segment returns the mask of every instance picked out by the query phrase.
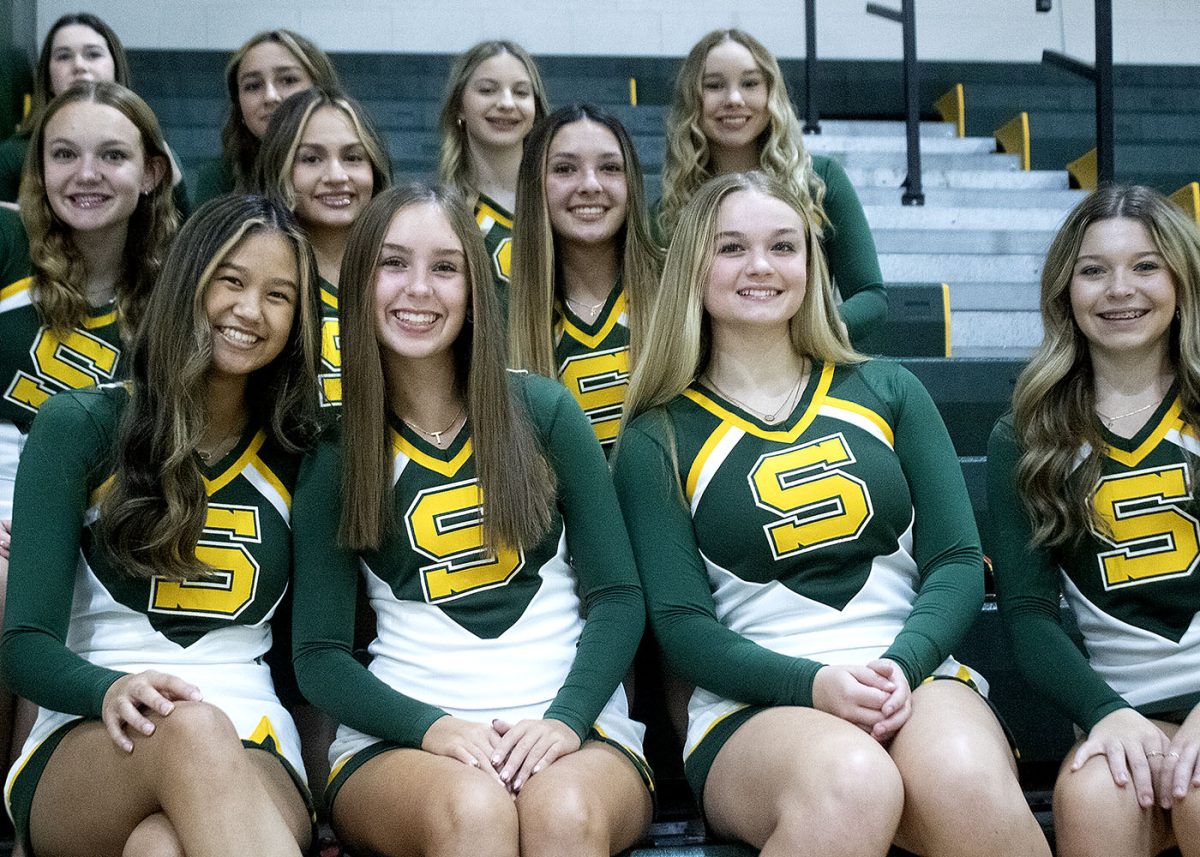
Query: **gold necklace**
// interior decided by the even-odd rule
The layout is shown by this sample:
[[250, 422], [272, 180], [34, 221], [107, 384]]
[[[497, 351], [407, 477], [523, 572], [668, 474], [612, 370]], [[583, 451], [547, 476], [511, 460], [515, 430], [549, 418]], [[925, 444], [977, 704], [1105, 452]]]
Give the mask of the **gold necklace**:
[[1138, 414], [1158, 405], [1161, 400], [1161, 396], [1160, 399], [1143, 406], [1136, 409], [1120, 415], [1110, 416], [1100, 411], [1097, 406], [1096, 411], [1097, 415], [1100, 416], [1106, 427], [1111, 428], [1114, 423], [1131, 416]]
[[245, 430], [245, 422], [236, 429], [223, 437], [207, 451], [199, 447], [195, 450], [197, 455], [206, 466], [214, 460], [218, 460], [236, 445], [237, 440]]
[[749, 405], [724, 391], [715, 381], [711, 373], [706, 372], [704, 376], [715, 391], [724, 398], [759, 418], [767, 424], [774, 424], [791, 412], [798, 398], [806, 377], [806, 361], [802, 364], [800, 373], [796, 382], [777, 408], [772, 413], [768, 414]]
[[589, 305], [569, 297], [564, 298], [568, 304], [574, 306], [577, 310], [581, 308], [586, 311], [588, 317], [594, 317], [607, 301], [607, 297], [595, 305]]
[[406, 418], [401, 418], [403, 423], [419, 433], [433, 439], [435, 446], [441, 448], [442, 444], [441, 437], [456, 427], [465, 413], [465, 404], [463, 404], [449, 425], [445, 428], [439, 431], [429, 431], [422, 428]]

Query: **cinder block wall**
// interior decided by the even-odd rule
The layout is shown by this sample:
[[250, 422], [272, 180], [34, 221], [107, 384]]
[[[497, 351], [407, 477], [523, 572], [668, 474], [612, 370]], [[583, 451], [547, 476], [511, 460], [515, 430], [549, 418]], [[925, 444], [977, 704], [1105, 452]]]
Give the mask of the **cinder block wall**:
[[[681, 56], [701, 34], [718, 27], [739, 26], [755, 34], [781, 57], [798, 57], [804, 53], [803, 0], [409, 0], [345, 2], [338, 0], [108, 0], [90, 5], [112, 25], [129, 48], [230, 50], [256, 30], [285, 26], [307, 34], [328, 51], [454, 53], [483, 38], [502, 36], [518, 40], [534, 53], [617, 55]], [[1037, 62], [1044, 48], [1065, 51], [1089, 62], [1093, 58], [1093, 0], [1054, 0], [1053, 12], [1037, 14], [1032, 0], [917, 0], [919, 56], [926, 60], [957, 61]], [[1200, 0], [1114, 0], [1116, 27], [1115, 59], [1118, 63], [1200, 65], [1195, 43], [1200, 31]], [[898, 59], [901, 53], [899, 25], [865, 14], [866, 0], [818, 0], [818, 54], [829, 59]], [[58, 16], [87, 5], [76, 0], [37, 0], [38, 39]]]

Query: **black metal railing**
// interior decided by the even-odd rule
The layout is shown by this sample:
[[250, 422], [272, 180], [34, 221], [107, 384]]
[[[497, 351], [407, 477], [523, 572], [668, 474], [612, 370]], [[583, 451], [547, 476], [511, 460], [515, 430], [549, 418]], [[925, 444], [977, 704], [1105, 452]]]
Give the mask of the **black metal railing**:
[[805, 76], [805, 120], [802, 131], [806, 134], [821, 134], [819, 120], [816, 97], [817, 57], [816, 34], [816, 0], [805, 0], [806, 39]]
[[1101, 184], [1112, 182], [1115, 176], [1113, 70], [1113, 33], [1112, 0], [1095, 0], [1095, 64], [1091, 65], [1056, 51], [1044, 50], [1041, 62], [1055, 66], [1092, 82], [1095, 88], [1097, 173], [1097, 182]]
[[902, 24], [903, 54], [903, 85], [905, 101], [907, 166], [907, 176], [903, 185], [905, 189], [902, 199], [903, 205], [924, 205], [922, 182], [920, 143], [919, 77], [916, 55], [915, 0], [901, 0], [900, 11], [874, 3], [867, 3], [866, 12]]

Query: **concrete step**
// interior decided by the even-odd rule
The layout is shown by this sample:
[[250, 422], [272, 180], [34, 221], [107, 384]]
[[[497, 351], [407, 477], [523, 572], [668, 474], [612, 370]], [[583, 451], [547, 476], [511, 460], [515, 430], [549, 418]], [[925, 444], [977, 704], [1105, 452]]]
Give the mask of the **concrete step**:
[[[805, 137], [805, 145], [811, 152], [835, 155], [845, 152], [895, 152], [906, 153], [908, 140], [902, 136], [853, 135], [824, 134]], [[994, 154], [996, 150], [995, 139], [988, 137], [932, 137], [921, 139], [920, 145], [922, 156], [938, 154]]]
[[[827, 135], [844, 136], [894, 136], [903, 138], [907, 135], [906, 123], [902, 121], [870, 120], [845, 120], [823, 119], [819, 122], [821, 129], [821, 134], [809, 134], [805, 136], [806, 145], [819, 138]], [[952, 123], [942, 122], [921, 122], [919, 127], [922, 140], [938, 138], [956, 138], [956, 129]]]
[[[921, 159], [923, 172], [954, 171], [987, 172], [1020, 172], [1019, 156], [1015, 155], [982, 152], [954, 153], [933, 153], [923, 152]], [[901, 146], [896, 152], [837, 149], [828, 149], [821, 152], [839, 161], [845, 169], [893, 169], [906, 170], [906, 153]], [[643, 154], [639, 147], [639, 155]]]
[[951, 319], [951, 353], [957, 356], [962, 349], [980, 348], [1029, 350], [1035, 348], [1043, 340], [1040, 312], [1010, 311], [953, 311]]
[[1040, 282], [980, 282], [958, 281], [949, 286], [949, 300], [952, 313], [963, 311], [1039, 311], [1040, 299]]
[[925, 253], [988, 255], [1031, 254], [1043, 256], [1054, 236], [1053, 230], [1023, 231], [1011, 229], [896, 229], [878, 228], [871, 224], [878, 253], [900, 254]]
[[[864, 212], [872, 229], [959, 229], [966, 230], [989, 229], [1022, 231], [1037, 230], [1056, 230], [1064, 219], [1068, 209], [1061, 207], [1038, 208], [1033, 206], [1023, 209], [983, 207], [931, 207], [927, 200], [926, 206], [904, 206], [897, 203], [890, 205], [864, 205]], [[971, 203], [976, 206], [991, 202], [991, 196], [975, 193]]]
[[[947, 208], [954, 209], [979, 205], [984, 202], [992, 209], [1040, 209], [1061, 211], [1064, 215], [1087, 196], [1087, 191], [1064, 189], [991, 188], [984, 197], [977, 190], [953, 187], [933, 187], [926, 181], [924, 211]], [[908, 207], [900, 205], [900, 195], [895, 187], [865, 186], [856, 186], [856, 190], [864, 207], [889, 207], [898, 211], [917, 211], [923, 207]], [[1065, 173], [1061, 173], [1061, 184], [1065, 189], [1067, 181]]]
[[[984, 189], [1021, 190], [1068, 190], [1068, 175], [1061, 170], [1029, 171], [1015, 170], [1011, 172], [990, 170], [983, 171], [957, 168], [942, 168], [925, 164], [922, 175], [923, 188], [942, 188], [969, 189], [976, 191]], [[847, 173], [854, 187], [890, 187], [899, 199], [900, 187], [908, 172], [904, 166], [854, 166], [846, 166]], [[988, 156], [997, 158], [1014, 156]]]
[[1044, 254], [1014, 254], [990, 256], [981, 256], [966, 254], [916, 253], [892, 253], [884, 252], [879, 254], [880, 264], [885, 281], [927, 282], [947, 282], [952, 285], [957, 282], [1018, 282], [1039, 280]]

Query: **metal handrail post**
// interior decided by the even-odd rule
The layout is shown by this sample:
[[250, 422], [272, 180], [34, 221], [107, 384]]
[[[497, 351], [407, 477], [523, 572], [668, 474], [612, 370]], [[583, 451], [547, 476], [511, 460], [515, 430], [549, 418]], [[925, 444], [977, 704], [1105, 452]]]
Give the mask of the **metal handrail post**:
[[806, 32], [806, 51], [805, 68], [806, 72], [805, 87], [805, 96], [806, 104], [803, 130], [804, 134], [821, 134], [815, 93], [817, 72], [816, 17], [816, 0], [805, 0]]
[[867, 4], [866, 9], [869, 13], [901, 24], [903, 32], [903, 83], [905, 102], [906, 128], [907, 176], [903, 184], [905, 191], [902, 197], [902, 205], [924, 205], [921, 172], [919, 90], [919, 78], [916, 55], [915, 0], [903, 0], [900, 12], [873, 2]]
[[906, 107], [907, 163], [908, 173], [905, 183], [906, 191], [902, 198], [903, 205], [924, 205], [920, 148], [919, 77], [916, 56], [916, 37], [915, 0], [902, 0], [904, 63], [904, 82]]
[[1100, 184], [1111, 183], [1115, 177], [1113, 66], [1113, 35], [1112, 0], [1095, 0], [1096, 77], [1095, 82], [1097, 153], [1097, 179]]

